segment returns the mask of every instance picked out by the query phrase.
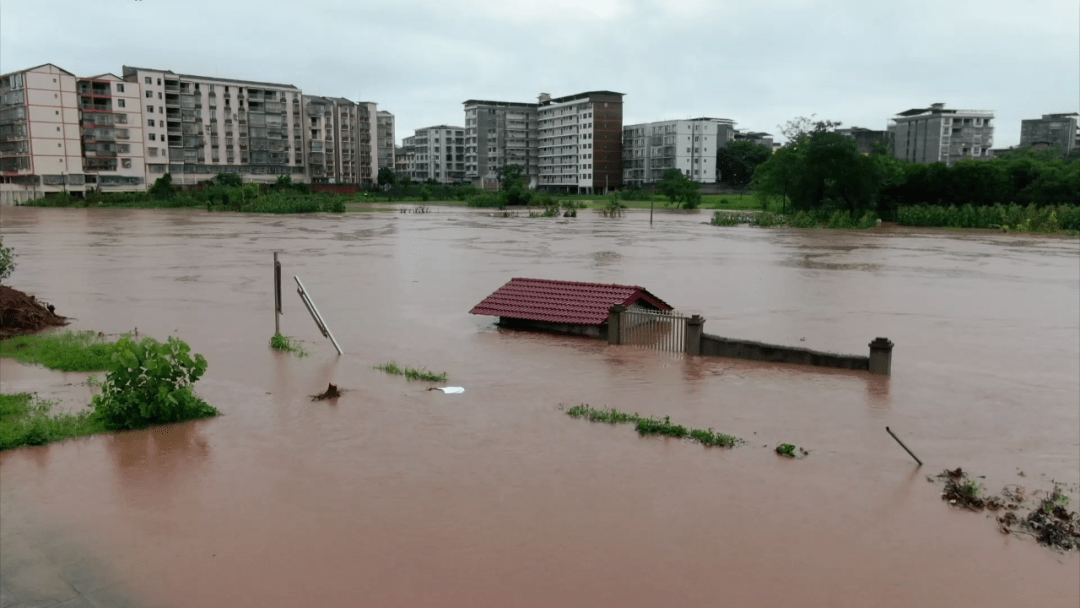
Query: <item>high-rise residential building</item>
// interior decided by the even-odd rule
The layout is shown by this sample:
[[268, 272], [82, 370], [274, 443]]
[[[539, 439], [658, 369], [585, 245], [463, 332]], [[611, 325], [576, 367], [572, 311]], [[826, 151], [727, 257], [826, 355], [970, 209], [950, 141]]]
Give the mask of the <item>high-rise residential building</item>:
[[405, 148], [412, 147], [412, 159], [409, 163], [410, 176], [415, 182], [433, 180], [445, 184], [459, 184], [465, 182], [465, 129], [461, 127], [441, 125], [416, 130], [414, 135], [405, 139]]
[[414, 150], [414, 135], [403, 139], [403, 145], [395, 149], [395, 160], [394, 171], [398, 179], [408, 176], [411, 180], [411, 169], [410, 165], [415, 163]]
[[220, 172], [238, 173], [249, 181], [272, 182], [280, 175], [290, 175], [299, 180], [304, 179], [305, 170], [301, 131], [302, 125], [300, 89], [292, 85], [180, 74], [171, 71], [123, 66], [124, 81], [140, 84], [142, 91], [144, 136], [147, 164], [147, 181], [151, 182], [166, 173], [171, 173], [174, 183], [185, 185], [207, 180]]
[[553, 99], [545, 93], [539, 96], [539, 152], [540, 162], [539, 189], [575, 193], [605, 192], [620, 189], [622, 184], [622, 93], [607, 91], [593, 91]]
[[466, 122], [465, 133], [465, 178], [478, 187], [497, 187], [500, 168], [510, 165], [519, 165], [529, 187], [536, 188], [539, 173], [538, 118], [539, 103], [526, 103], [478, 100], [464, 101]]
[[889, 138], [889, 133], [886, 131], [879, 131], [858, 127], [851, 127], [842, 129], [835, 129], [836, 133], [843, 135], [855, 140], [858, 151], [864, 154], [870, 154], [873, 150], [874, 146], [879, 143], [887, 143]]
[[1078, 128], [1078, 119], [1080, 119], [1080, 113], [1074, 113], [1043, 114], [1041, 119], [1023, 119], [1021, 125], [1020, 146], [1036, 146], [1043, 145], [1060, 149], [1063, 153], [1068, 154], [1076, 149], [1080, 149], [1080, 128]]
[[371, 136], [377, 111], [374, 102], [353, 102], [348, 99], [303, 95], [304, 117], [304, 147], [307, 158], [307, 174], [314, 183], [359, 184], [367, 186], [373, 183], [376, 171], [375, 163], [376, 153], [374, 140]]
[[393, 114], [387, 111], [378, 111], [377, 116], [377, 169], [387, 168], [393, 171], [396, 167], [395, 158], [396, 149], [395, 118]]
[[668, 169], [677, 169], [690, 179], [704, 183], [713, 183], [720, 180], [716, 162], [718, 148], [726, 146], [733, 132], [734, 121], [727, 119], [702, 117], [695, 119], [663, 121], [630, 125], [623, 128], [622, 162], [623, 166], [623, 185], [640, 185], [659, 182]]
[[103, 74], [94, 77], [77, 79], [77, 90], [80, 111], [83, 164], [86, 188], [102, 191], [141, 191], [146, 189], [146, 178], [141, 93], [139, 83], [128, 82], [113, 74]]
[[914, 108], [900, 113], [889, 121], [887, 130], [892, 140], [893, 156], [910, 162], [923, 163], [943, 162], [950, 166], [959, 161], [971, 159], [986, 159], [991, 157], [990, 150], [993, 144], [994, 112], [987, 110], [964, 110], [946, 109], [944, 103], [934, 103], [928, 108]]
[[[0, 76], [0, 202], [13, 203], [39, 197], [48, 192], [81, 191], [85, 189], [80, 122], [80, 103], [75, 75], [52, 64], [46, 64]], [[115, 107], [111, 99], [99, 104], [102, 109]]]

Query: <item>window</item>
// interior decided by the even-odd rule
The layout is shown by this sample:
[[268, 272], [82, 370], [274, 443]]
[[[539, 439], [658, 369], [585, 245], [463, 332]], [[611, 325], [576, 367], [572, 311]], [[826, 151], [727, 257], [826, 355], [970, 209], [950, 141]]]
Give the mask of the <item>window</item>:
[[121, 164], [123, 168], [125, 168], [129, 169], [132, 167], [132, 163], [131, 159], [121, 159]]
[[155, 133], [150, 133], [149, 136], [149, 140], [152, 141], [156, 141], [156, 137]]
[[152, 157], [156, 157], [158, 154], [158, 149], [155, 147], [149, 147], [148, 150], [148, 156]]
[[148, 119], [148, 126], [150, 127], [154, 127], [155, 125], [155, 120], [153, 119]]
[[153, 92], [149, 90], [147, 90], [145, 95], [147, 99], [148, 98], [152, 99], [153, 97]]
[[116, 91], [121, 93], [125, 92], [124, 85], [125, 84], [117, 83], [116, 85], [117, 89], [118, 90]]
[[209, 92], [215, 92], [215, 86], [214, 84], [210, 84], [209, 87]]
[[162, 85], [162, 81], [161, 78], [158, 78], [157, 81], [157, 85], [160, 86]]
[[152, 105], [147, 105], [147, 112], [149, 113], [153, 113], [154, 111], [154, 106]]
[[210, 118], [212, 119], [216, 119], [216, 109], [210, 109]]
[[126, 106], [126, 101], [123, 99], [118, 99], [117, 102], [118, 107], [123, 108], [127, 107]]
[[144, 83], [148, 85], [151, 85], [152, 83], [152, 78], [150, 77], [145, 77], [144, 79]]
[[158, 111], [159, 114], [164, 114], [164, 108], [163, 106], [159, 106]]
[[160, 92], [158, 92], [158, 99], [162, 99], [162, 93]]

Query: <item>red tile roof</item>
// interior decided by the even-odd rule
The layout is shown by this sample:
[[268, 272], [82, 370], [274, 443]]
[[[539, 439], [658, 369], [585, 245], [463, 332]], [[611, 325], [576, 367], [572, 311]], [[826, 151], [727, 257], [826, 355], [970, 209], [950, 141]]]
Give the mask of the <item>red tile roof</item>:
[[593, 325], [603, 324], [608, 319], [610, 307], [616, 304], [630, 305], [639, 301], [661, 310], [672, 310], [670, 306], [641, 287], [634, 286], [536, 279], [514, 278], [472, 309], [469, 314], [488, 315], [548, 322]]

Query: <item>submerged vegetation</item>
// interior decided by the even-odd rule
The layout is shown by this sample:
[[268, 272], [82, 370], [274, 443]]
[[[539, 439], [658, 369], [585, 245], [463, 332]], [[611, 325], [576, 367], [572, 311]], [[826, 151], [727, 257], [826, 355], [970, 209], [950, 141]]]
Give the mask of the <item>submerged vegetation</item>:
[[576, 418], [582, 418], [594, 422], [600, 422], [612, 424], [632, 423], [639, 434], [644, 436], [653, 435], [661, 435], [679, 438], [689, 438], [709, 447], [731, 447], [741, 444], [742, 440], [734, 436], [716, 432], [712, 429], [693, 429], [671, 423], [669, 417], [658, 418], [641, 416], [636, 413], [631, 414], [614, 409], [602, 409], [594, 408], [586, 404], [571, 407], [566, 410], [567, 415]]
[[271, 348], [282, 351], [294, 353], [299, 357], [307, 357], [310, 353], [300, 345], [298, 341], [294, 341], [287, 336], [277, 333], [271, 338], [270, 343]]
[[431, 372], [423, 368], [404, 367], [400, 366], [394, 360], [373, 368], [393, 375], [401, 375], [410, 381], [419, 380], [433, 382], [445, 382], [448, 378], [448, 374], [444, 372], [440, 373]]
[[0, 356], [17, 358], [22, 363], [37, 364], [64, 371], [106, 371], [105, 380], [89, 382], [101, 390], [93, 397], [90, 410], [74, 414], [51, 414], [52, 402], [35, 400], [31, 395], [4, 395], [0, 401], [0, 450], [26, 445], [37, 445], [110, 430], [143, 428], [147, 426], [215, 416], [220, 413], [194, 394], [193, 385], [206, 372], [207, 362], [201, 355], [190, 353], [190, 347], [181, 340], [171, 337], [164, 344], [148, 337], [138, 341], [127, 334], [115, 342], [107, 342], [98, 333], [69, 331], [60, 333], [16, 337], [0, 343]]

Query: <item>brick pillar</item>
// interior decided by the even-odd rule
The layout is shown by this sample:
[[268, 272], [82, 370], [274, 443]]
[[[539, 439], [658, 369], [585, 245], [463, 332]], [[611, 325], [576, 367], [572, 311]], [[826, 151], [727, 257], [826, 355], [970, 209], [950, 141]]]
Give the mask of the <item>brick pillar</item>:
[[627, 310], [627, 306], [620, 304], [616, 304], [609, 308], [608, 328], [607, 328], [609, 344], [616, 345], [621, 343], [620, 335], [621, 319], [621, 313]]
[[891, 360], [894, 343], [888, 339], [883, 337], [878, 337], [869, 344], [870, 351], [869, 360], [869, 372], [884, 375], [891, 375]]
[[700, 355], [701, 351], [701, 341], [705, 319], [699, 315], [696, 314], [687, 320], [686, 325], [685, 346], [687, 354], [694, 356]]

